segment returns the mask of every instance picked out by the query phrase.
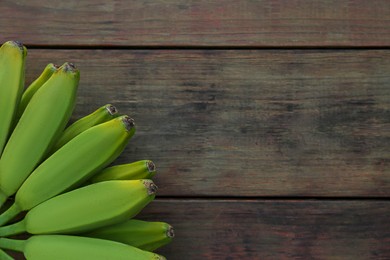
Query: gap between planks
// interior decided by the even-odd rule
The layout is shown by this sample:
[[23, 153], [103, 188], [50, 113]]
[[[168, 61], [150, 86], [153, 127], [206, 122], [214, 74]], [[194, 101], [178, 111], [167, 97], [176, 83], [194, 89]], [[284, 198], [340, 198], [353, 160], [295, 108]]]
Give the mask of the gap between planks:
[[92, 50], [206, 50], [204, 49], [211, 50], [389, 50], [390, 46], [312, 46], [308, 45], [296, 46], [226, 46], [216, 46], [212, 45], [208, 46], [189, 45], [179, 46], [171, 45], [173, 46], [146, 45], [134, 45], [122, 46], [100, 45], [32, 45], [26, 44], [27, 49], [31, 49], [42, 50], [46, 49], [51, 50], [78, 50], [76, 49], [85, 50], [83, 49]]
[[189, 201], [226, 201], [226, 202], [230, 201], [234, 202], [235, 201], [330, 201], [328, 202], [335, 201], [390, 201], [390, 197], [375, 197], [377, 196], [369, 197], [362, 197], [352, 196], [354, 197], [342, 196], [339, 197], [335, 196], [324, 197], [312, 196], [156, 196], [155, 200], [165, 202], [176, 201], [180, 201], [184, 200]]

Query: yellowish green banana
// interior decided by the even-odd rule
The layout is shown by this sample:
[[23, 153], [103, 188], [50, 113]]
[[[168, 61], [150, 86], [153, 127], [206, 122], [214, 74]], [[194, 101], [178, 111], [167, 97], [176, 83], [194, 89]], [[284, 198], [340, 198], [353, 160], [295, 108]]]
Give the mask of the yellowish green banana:
[[[168, 223], [137, 220], [133, 218], [156, 197], [157, 187], [151, 179], [156, 173], [156, 167], [152, 161], [144, 160], [108, 167], [123, 151], [135, 132], [134, 120], [125, 115], [119, 115], [116, 108], [108, 103], [66, 127], [74, 109], [80, 74], [73, 64], [66, 63], [59, 67], [51, 63], [46, 66], [39, 76], [24, 90], [25, 68], [27, 49], [18, 41], [9, 41], [0, 46], [0, 260], [9, 260], [14, 259], [7, 249], [22, 252], [28, 260], [90, 260], [122, 260], [126, 259], [149, 260], [167, 260], [162, 256], [152, 252], [171, 242], [174, 236], [174, 230]], [[22, 233], [23, 240], [13, 239]], [[11, 221], [8, 226], [3, 225]]]
[[90, 181], [93, 183], [110, 180], [127, 180], [146, 179], [150, 179], [156, 174], [156, 169], [155, 165], [152, 161], [148, 160], [142, 160], [127, 164], [117, 165], [105, 168], [104, 170], [97, 174], [92, 177]]
[[118, 223], [133, 217], [137, 214], [148, 204], [154, 199], [158, 187], [150, 180], [114, 180], [93, 184], [79, 188], [57, 196], [46, 201], [40, 204], [28, 211], [23, 220], [11, 225], [0, 227], [0, 236], [7, 236], [27, 232], [31, 234], [72, 234], [89, 231], [101, 227]]
[[24, 240], [18, 240], [6, 238], [0, 238], [0, 247], [16, 251], [23, 252], [26, 259], [31, 260], [108, 260], [165, 260], [165, 257], [151, 252], [146, 251], [124, 244], [107, 240], [83, 237], [66, 235], [36, 235]]
[[92, 127], [78, 135], [62, 147], [38, 166], [25, 181], [16, 193], [14, 202], [9, 209], [0, 215], [0, 225], [3, 225], [19, 213], [28, 210], [45, 201], [59, 194], [76, 187], [83, 183], [95, 173], [100, 171], [118, 157], [125, 147], [135, 132], [134, 120], [127, 116], [121, 116], [104, 123]]
[[15, 193], [33, 170], [39, 164], [50, 147], [54, 143], [55, 139], [64, 129], [70, 117], [74, 107], [79, 78], [79, 72], [71, 63], [64, 63], [52, 76], [33, 96], [28, 104], [10, 137], [3, 151], [0, 161], [0, 204], [2, 205], [7, 198]]
[[37, 91], [51, 76], [58, 68], [57, 66], [52, 63], [49, 63], [44, 69], [40, 76], [31, 83], [23, 93], [22, 97], [21, 98], [20, 103], [18, 107], [17, 114], [15, 121], [19, 121], [18, 120], [21, 116], [27, 105], [30, 101], [32, 97]]
[[0, 46], [0, 123], [0, 156], [2, 152], [9, 136], [12, 131], [12, 126], [24, 87], [25, 59], [28, 50], [20, 43], [15, 41], [9, 41]]
[[174, 237], [174, 231], [171, 225], [167, 223], [163, 222], [154, 222], [144, 221], [133, 219], [126, 220], [127, 221], [112, 225], [103, 227], [81, 235], [85, 236], [98, 238], [110, 240], [119, 242], [127, 244], [145, 250], [149, 251], [153, 251], [171, 242]]
[[71, 125], [65, 129], [52, 149], [52, 152], [55, 152], [57, 150], [76, 136], [89, 128], [96, 125], [110, 120], [114, 118], [118, 111], [117, 111], [116, 107], [110, 104], [101, 107], [92, 113], [78, 120]]

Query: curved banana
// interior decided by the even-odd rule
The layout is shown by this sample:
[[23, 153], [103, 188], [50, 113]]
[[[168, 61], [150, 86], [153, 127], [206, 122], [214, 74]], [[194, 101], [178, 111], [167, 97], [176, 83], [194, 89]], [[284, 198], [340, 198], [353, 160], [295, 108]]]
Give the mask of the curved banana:
[[96, 110], [92, 113], [78, 120], [68, 127], [63, 132], [52, 149], [52, 153], [60, 148], [76, 136], [89, 128], [96, 125], [110, 120], [114, 118], [118, 111], [115, 106], [109, 104], [106, 105], [101, 107]]
[[23, 93], [18, 107], [17, 114], [15, 120], [17, 124], [17, 122], [21, 116], [27, 105], [30, 101], [32, 97], [37, 91], [52, 75], [59, 67], [53, 64], [54, 63], [49, 63], [44, 69], [43, 71], [38, 78], [33, 81], [26, 89]]
[[109, 121], [90, 128], [80, 134], [70, 141], [39, 165], [30, 175], [25, 181], [16, 193], [14, 203], [5, 212], [0, 215], [0, 225], [4, 224], [22, 211], [28, 210], [32, 208], [46, 200], [77, 186], [83, 183], [91, 176], [105, 167], [118, 157], [125, 147], [135, 131], [134, 120], [126, 116], [120, 116]]
[[0, 227], [0, 236], [7, 236], [27, 232], [31, 234], [72, 234], [89, 231], [101, 227], [118, 223], [133, 217], [137, 214], [148, 204], [154, 199], [158, 187], [150, 180], [115, 180], [92, 184], [57, 196], [42, 203], [28, 211], [23, 220], [11, 225]]
[[32, 97], [19, 121], [11, 135], [3, 151], [0, 161], [0, 204], [3, 204], [6, 198], [14, 194], [29, 175], [43, 158], [45, 154], [58, 136], [64, 129], [70, 117], [74, 107], [79, 79], [79, 72], [71, 63], [64, 63], [52, 76]]
[[12, 131], [12, 126], [24, 87], [25, 59], [28, 50], [20, 43], [15, 41], [9, 41], [0, 46], [0, 123], [0, 156], [9, 136]]
[[148, 160], [142, 160], [127, 164], [117, 165], [105, 168], [104, 170], [97, 174], [92, 177], [90, 181], [93, 183], [110, 180], [125, 180], [146, 179], [150, 179], [156, 174], [156, 169], [155, 165], [152, 161]]
[[36, 235], [24, 240], [18, 240], [6, 238], [0, 238], [0, 247], [16, 251], [22, 252], [28, 260], [83, 260], [87, 260], [91, 259], [96, 260], [104, 260], [108, 259], [113, 260], [166, 260], [166, 258], [160, 255], [150, 252], [141, 250], [131, 246], [116, 242], [107, 240], [83, 237], [66, 235]]
[[103, 227], [81, 235], [85, 236], [98, 238], [110, 240], [119, 242], [134, 246], [143, 250], [153, 251], [171, 242], [174, 237], [174, 232], [173, 228], [169, 224], [162, 222], [155, 222], [143, 221], [134, 219], [130, 219], [130, 220], [109, 226]]

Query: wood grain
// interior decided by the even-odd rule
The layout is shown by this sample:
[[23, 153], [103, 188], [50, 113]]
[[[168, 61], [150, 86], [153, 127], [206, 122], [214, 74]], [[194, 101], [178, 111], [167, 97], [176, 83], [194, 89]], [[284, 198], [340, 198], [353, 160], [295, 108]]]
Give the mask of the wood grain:
[[[300, 0], [186, 1], [173, 0], [113, 1], [90, 1], [6, 0], [0, 2], [0, 41], [19, 40], [29, 47], [26, 83], [30, 83], [50, 61], [61, 65], [65, 61], [73, 62], [82, 70], [77, 105], [70, 123], [107, 103], [111, 103], [136, 120], [137, 133], [115, 164], [150, 158], [156, 163], [158, 172], [155, 181], [159, 188], [157, 199], [144, 209], [137, 219], [168, 222], [175, 227], [176, 237], [173, 243], [157, 251], [171, 260], [180, 259], [341, 259], [390, 259], [390, 49], [390, 1], [341, 0], [317, 1]], [[24, 259], [20, 254], [14, 254], [17, 259]]]
[[390, 212], [390, 201], [280, 201], [246, 200], [242, 201], [208, 200], [163, 200], [154, 202], [147, 207], [139, 218], [156, 221], [164, 221], [170, 223], [175, 229], [176, 238], [171, 244], [158, 251], [170, 260], [181, 259], [327, 259], [390, 259], [390, 223], [388, 219]]
[[[172, 225], [175, 231], [175, 238], [170, 244], [155, 251], [170, 260], [193, 259], [233, 259], [264, 260], [271, 259], [317, 259], [364, 260], [368, 259], [383, 260], [390, 258], [390, 223], [388, 219], [390, 212], [390, 201], [326, 200], [287, 201], [279, 200], [203, 200], [157, 199], [145, 208], [136, 218], [144, 220], [166, 222]], [[10, 252], [17, 259], [25, 259], [19, 254]]]
[[121, 112], [131, 115], [136, 121], [138, 130], [130, 144], [116, 163], [124, 163], [142, 159], [151, 159], [156, 163], [158, 171], [156, 182], [161, 187], [159, 195], [170, 196], [390, 196], [390, 74], [390, 50], [356, 50], [352, 51], [266, 50], [215, 51], [165, 50], [29, 50], [27, 69], [27, 82], [31, 82], [49, 62], [61, 63], [72, 60], [81, 69], [81, 79], [78, 98], [73, 121], [108, 103], [116, 105]]
[[45, 0], [25, 0], [13, 1], [7, 0], [0, 3], [0, 19], [1, 31], [0, 40], [19, 40], [28, 45], [116, 46], [264, 46], [390, 46], [390, 3], [386, 0], [367, 1], [363, 0], [341, 0], [319, 1], [297, 0], [262, 0], [256, 1], [216, 0], [186, 1], [182, 0], [106, 1], [100, 0], [86, 1], [70, 0], [61, 2]]

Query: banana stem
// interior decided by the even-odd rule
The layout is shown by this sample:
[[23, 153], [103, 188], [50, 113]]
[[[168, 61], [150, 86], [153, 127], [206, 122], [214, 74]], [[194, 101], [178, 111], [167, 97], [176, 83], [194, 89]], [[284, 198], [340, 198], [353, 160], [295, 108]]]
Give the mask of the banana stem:
[[0, 260], [14, 260], [14, 258], [9, 255], [4, 251], [0, 249]]
[[25, 247], [26, 241], [27, 240], [20, 240], [5, 238], [0, 238], [0, 248], [7, 249], [20, 252], [23, 252]]
[[[20, 234], [26, 232], [25, 223], [25, 219], [22, 220], [16, 223], [6, 226], [0, 227], [0, 236], [2, 237], [7, 236]], [[0, 246], [1, 248], [1, 244]]]
[[15, 203], [14, 203], [4, 212], [0, 215], [0, 226], [4, 225], [5, 224], [9, 221], [14, 217], [18, 215], [22, 211], [19, 206]]

